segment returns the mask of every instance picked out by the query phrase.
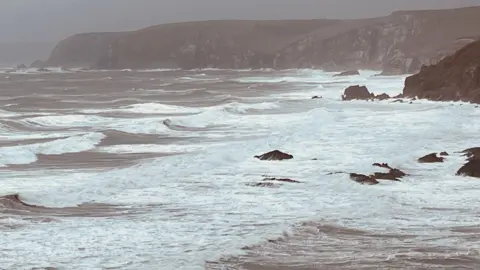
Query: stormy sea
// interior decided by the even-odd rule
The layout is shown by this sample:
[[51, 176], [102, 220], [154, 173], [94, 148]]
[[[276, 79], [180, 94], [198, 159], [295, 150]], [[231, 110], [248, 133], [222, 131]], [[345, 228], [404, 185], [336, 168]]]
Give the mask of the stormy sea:
[[[13, 71], [3, 69], [0, 75], [0, 269], [371, 269], [480, 269], [480, 215], [480, 181], [454, 175], [465, 159], [458, 151], [478, 145], [480, 111], [471, 104], [417, 100], [341, 101], [341, 94], [349, 85], [363, 85], [376, 94], [386, 93], [392, 96], [401, 93], [405, 76], [374, 76], [379, 72], [362, 70], [359, 76], [334, 77], [332, 73], [315, 70], [153, 70], [91, 71], [54, 69], [44, 73], [33, 70]], [[400, 181], [382, 181], [377, 185], [362, 185], [351, 180], [348, 173], [368, 174], [382, 169], [371, 167], [374, 162], [386, 163], [407, 173]], [[278, 161], [259, 160], [253, 157], [276, 149], [292, 155], [293, 159]], [[419, 163], [416, 159], [429, 153], [442, 151], [450, 153], [443, 163]]]

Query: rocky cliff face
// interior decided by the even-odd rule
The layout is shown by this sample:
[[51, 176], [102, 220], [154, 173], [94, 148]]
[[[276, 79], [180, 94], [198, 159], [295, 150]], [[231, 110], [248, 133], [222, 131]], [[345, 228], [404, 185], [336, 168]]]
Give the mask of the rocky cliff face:
[[64, 42], [58, 45], [51, 57], [52, 63], [62, 64], [74, 57], [76, 62], [96, 59], [96, 67], [113, 69], [132, 68], [256, 68], [320, 68], [332, 70], [367, 68], [383, 70], [385, 74], [415, 73], [422, 65], [436, 62], [480, 36], [480, 6], [450, 10], [397, 12], [385, 17], [359, 20], [308, 20], [286, 21], [212, 21], [170, 24], [155, 26], [113, 37], [105, 38], [96, 45], [90, 42], [93, 53], [77, 53], [77, 49], [84, 40], [78, 36], [75, 42]]
[[334, 70], [350, 68], [365, 68], [382, 69], [385, 74], [395, 74], [414, 73], [419, 70], [422, 65], [434, 63], [472, 41], [480, 34], [480, 7], [433, 11], [397, 12], [382, 18], [344, 22], [321, 30], [306, 37], [294, 43], [281, 53], [287, 60], [282, 64], [287, 67], [292, 64], [302, 63], [303, 66], [316, 66]]
[[99, 61], [98, 66], [104, 68], [217, 68], [267, 68], [276, 66], [275, 57], [282, 48], [315, 30], [340, 22], [335, 20], [309, 20], [307, 21], [213, 21], [171, 24], [152, 27], [141, 30], [125, 36], [112, 43], [109, 49]]
[[78, 67], [88, 67], [96, 64], [98, 60], [107, 50], [110, 44], [122, 36], [129, 33], [123, 32], [125, 33], [92, 33], [78, 34], [67, 38], [59, 42], [52, 51], [47, 61], [42, 65], [51, 66]]
[[464, 47], [452, 55], [445, 58], [438, 63], [430, 66], [423, 66], [419, 73], [409, 77], [405, 81], [405, 86], [403, 92], [404, 96], [409, 97], [416, 97], [439, 101], [458, 101], [458, 100], [476, 103], [480, 103], [480, 41], [476, 41]]

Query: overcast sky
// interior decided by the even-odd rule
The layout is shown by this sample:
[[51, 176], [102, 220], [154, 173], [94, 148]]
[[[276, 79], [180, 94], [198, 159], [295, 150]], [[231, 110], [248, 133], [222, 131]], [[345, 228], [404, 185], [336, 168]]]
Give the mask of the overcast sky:
[[183, 21], [217, 19], [264, 19], [359, 18], [386, 15], [395, 10], [435, 8], [447, 8], [465, 6], [480, 5], [480, 0], [0, 0], [0, 42], [39, 41], [55, 42], [65, 37], [79, 32], [132, 30], [156, 24]]

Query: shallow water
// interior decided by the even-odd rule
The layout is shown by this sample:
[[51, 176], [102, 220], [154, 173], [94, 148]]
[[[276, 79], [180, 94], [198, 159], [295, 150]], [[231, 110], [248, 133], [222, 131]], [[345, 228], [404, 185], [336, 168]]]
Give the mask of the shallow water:
[[[27, 269], [46, 266], [62, 269], [419, 269], [475, 269], [480, 267], [478, 248], [479, 201], [480, 181], [454, 176], [465, 159], [453, 152], [476, 146], [480, 113], [474, 105], [417, 101], [412, 104], [387, 101], [340, 101], [343, 88], [353, 84], [363, 84], [376, 93], [401, 93], [404, 77], [374, 77], [375, 72], [362, 71], [360, 76], [339, 78], [330, 73], [310, 70], [264, 71], [203, 70], [199, 71], [153, 70], [145, 71], [49, 72], [0, 73], [0, 195], [19, 194], [21, 201], [0, 199], [0, 268]], [[370, 166], [375, 162], [386, 162], [411, 174], [399, 182], [384, 181], [375, 186], [358, 185], [343, 174], [328, 175], [337, 171], [369, 174], [380, 169]], [[294, 159], [280, 162], [256, 160], [252, 157], [275, 149], [292, 154]], [[452, 153], [443, 164], [418, 164], [416, 158], [440, 150]], [[281, 183], [273, 188], [248, 186], [262, 181], [264, 176], [290, 178], [302, 183]], [[314, 94], [323, 97], [312, 101]]]

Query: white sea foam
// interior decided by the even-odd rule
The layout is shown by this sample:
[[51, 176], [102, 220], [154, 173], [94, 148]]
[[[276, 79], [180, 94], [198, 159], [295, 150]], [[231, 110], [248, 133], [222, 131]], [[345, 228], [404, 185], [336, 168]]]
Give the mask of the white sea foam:
[[111, 122], [112, 120], [108, 118], [92, 115], [83, 115], [77, 114], [79, 115], [59, 115], [43, 116], [28, 118], [21, 121], [26, 124], [35, 125], [46, 127], [85, 127], [102, 125]]
[[28, 164], [36, 161], [37, 159], [36, 154], [53, 155], [57, 155], [67, 153], [73, 153], [91, 150], [105, 137], [102, 133], [89, 133], [82, 135], [69, 137], [64, 139], [59, 139], [43, 143], [30, 144], [17, 146], [5, 147], [0, 148], [0, 166], [3, 166], [11, 164]]
[[162, 145], [154, 144], [136, 144], [134, 145], [119, 145], [96, 148], [98, 149], [96, 151], [100, 152], [115, 153], [119, 154], [130, 153], [151, 153], [170, 154], [174, 154], [192, 152], [203, 150], [209, 146], [208, 144], [166, 144]]

